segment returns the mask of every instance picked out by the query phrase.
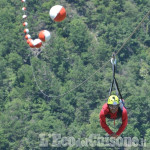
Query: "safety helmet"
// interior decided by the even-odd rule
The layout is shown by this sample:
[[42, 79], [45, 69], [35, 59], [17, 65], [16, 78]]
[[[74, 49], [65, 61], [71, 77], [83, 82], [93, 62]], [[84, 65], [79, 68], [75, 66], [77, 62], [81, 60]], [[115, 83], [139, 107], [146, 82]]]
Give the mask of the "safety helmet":
[[120, 103], [119, 98], [115, 95], [111, 95], [108, 99], [108, 104], [114, 105], [118, 105]]

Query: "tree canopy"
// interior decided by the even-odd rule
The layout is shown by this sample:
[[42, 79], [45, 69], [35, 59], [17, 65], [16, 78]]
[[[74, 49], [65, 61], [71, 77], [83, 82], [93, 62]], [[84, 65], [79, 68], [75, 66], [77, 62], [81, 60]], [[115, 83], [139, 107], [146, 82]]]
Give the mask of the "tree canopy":
[[[84, 147], [81, 147], [81, 142], [77, 143], [78, 147], [74, 146], [70, 147], [65, 146], [59, 147], [52, 146], [52, 134], [61, 134], [62, 137], [73, 137], [76, 139], [84, 140], [91, 135], [98, 134], [102, 137], [107, 136], [104, 130], [100, 127], [99, 118], [99, 113], [103, 104], [107, 102], [109, 89], [112, 79], [112, 72], [111, 63], [106, 63], [110, 59], [113, 52], [117, 52], [125, 41], [134, 30], [148, 11], [150, 7], [150, 0], [67, 0], [59, 1], [29, 0], [27, 2], [28, 20], [30, 32], [33, 38], [38, 36], [38, 32], [44, 29], [49, 30], [52, 36], [49, 42], [45, 44], [41, 49], [31, 49], [25, 42], [22, 23], [22, 5], [21, 1], [9, 0], [1, 0], [0, 3], [0, 42], [0, 113], [0, 150], [8, 150], [12, 149], [25, 150], [32, 149], [41, 150], [51, 149], [78, 150], [95, 150], [99, 148], [91, 144], [88, 148], [84, 142]], [[116, 76], [121, 92], [126, 104], [128, 113], [128, 123], [127, 127], [121, 136], [124, 137], [136, 137], [140, 139], [146, 139], [147, 147], [141, 147], [145, 150], [150, 147], [150, 85], [150, 21], [148, 16], [140, 27], [119, 53], [117, 56], [117, 69]], [[65, 20], [59, 23], [51, 20], [48, 13], [50, 8], [58, 4], [63, 5], [67, 12], [67, 16]], [[116, 121], [116, 127], [114, 127], [113, 122], [108, 120], [108, 123], [114, 131], [120, 126], [121, 120]], [[102, 149], [112, 149], [109, 147], [100, 147]], [[48, 141], [45, 147], [41, 143]], [[128, 147], [127, 149], [135, 149], [135, 147]], [[126, 147], [119, 147], [122, 150]], [[118, 146], [113, 148], [118, 149]]]

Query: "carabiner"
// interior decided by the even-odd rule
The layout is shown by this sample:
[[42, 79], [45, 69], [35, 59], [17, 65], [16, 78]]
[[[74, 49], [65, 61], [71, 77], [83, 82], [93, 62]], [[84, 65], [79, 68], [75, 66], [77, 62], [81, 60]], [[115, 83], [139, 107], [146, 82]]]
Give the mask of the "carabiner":
[[116, 61], [115, 54], [114, 52], [112, 55], [111, 61], [112, 65], [116, 65]]

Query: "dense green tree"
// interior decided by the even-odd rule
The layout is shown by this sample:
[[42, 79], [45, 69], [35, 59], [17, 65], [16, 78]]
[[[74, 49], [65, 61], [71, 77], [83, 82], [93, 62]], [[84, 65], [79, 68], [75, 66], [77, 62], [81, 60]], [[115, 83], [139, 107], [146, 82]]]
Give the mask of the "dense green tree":
[[[5, 150], [15, 149], [22, 150], [34, 149], [41, 150], [53, 149], [72, 150], [95, 150], [100, 149], [104, 150], [112, 149], [112, 147], [99, 147], [90, 142], [88, 146], [81, 146], [79, 139], [83, 141], [90, 136], [94, 137], [99, 135], [107, 138], [108, 136], [104, 130], [100, 127], [99, 114], [103, 104], [107, 102], [108, 95], [110, 84], [112, 80], [112, 70], [110, 60], [112, 52], [117, 52], [134, 30], [145, 15], [149, 10], [150, 4], [149, 0], [90, 0], [57, 0], [45, 1], [31, 0], [26, 2], [28, 19], [27, 20], [31, 36], [34, 39], [38, 37], [38, 32], [44, 29], [51, 31], [51, 38], [49, 42], [44, 43], [41, 49], [31, 49], [25, 42], [22, 23], [22, 15], [24, 14], [21, 10], [24, 4], [20, 1], [10, 0], [1, 0], [0, 3], [0, 35], [1, 33], [0, 42], [0, 106], [0, 149]], [[119, 52], [117, 58], [117, 64], [116, 77], [128, 111], [128, 126], [120, 137], [134, 137], [147, 140], [147, 147], [136, 147], [136, 149], [147, 149], [150, 142], [149, 138], [150, 134], [149, 127], [150, 129], [150, 102], [149, 98], [150, 84], [150, 47], [150, 32], [149, 17], [147, 17], [140, 27], [123, 48]], [[62, 137], [73, 137], [78, 141], [74, 147], [63, 146], [59, 147], [53, 147], [52, 144], [53, 139], [51, 135], [56, 133], [61, 134]], [[67, 16], [63, 22], [54, 22], [49, 16], [49, 11], [51, 7], [58, 4], [62, 5], [66, 8]], [[113, 121], [107, 120], [107, 122], [113, 131], [117, 130], [121, 124], [121, 120], [116, 120], [116, 125], [114, 126]], [[121, 150], [125, 149], [134, 150], [134, 146], [125, 148], [115, 146], [114, 150], [118, 149]], [[45, 146], [43, 145], [42, 136], [44, 136]]]

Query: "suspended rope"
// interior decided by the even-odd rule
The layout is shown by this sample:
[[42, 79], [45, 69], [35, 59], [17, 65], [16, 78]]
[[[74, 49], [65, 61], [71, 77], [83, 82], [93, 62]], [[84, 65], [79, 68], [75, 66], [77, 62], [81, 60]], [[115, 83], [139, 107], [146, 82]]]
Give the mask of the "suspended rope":
[[[95, 74], [103, 69], [104, 69], [105, 66], [110, 62], [111, 62], [111, 59], [109, 60], [104, 64], [90, 76], [85, 80], [73, 88], [66, 92], [62, 94], [55, 96], [57, 95], [48, 95], [43, 92], [40, 87], [38, 83], [37, 82], [36, 77], [34, 73], [33, 64], [32, 66], [31, 58], [30, 60], [30, 61], [32, 69], [34, 79], [37, 86], [40, 92], [45, 96], [49, 98], [56, 98], [66, 96], [64, 95], [68, 94], [81, 86], [93, 77]], [[127, 39], [116, 53], [114, 53], [114, 58], [117, 54], [118, 56], [118, 54], [124, 47], [131, 38], [135, 32], [139, 29], [141, 25], [148, 16], [149, 16], [150, 12], [150, 10], [143, 18], [142, 20], [133, 31], [129, 36]], [[29, 56], [31, 57], [31, 55]]]
[[133, 35], [139, 28], [146, 18], [149, 16], [150, 12], [150, 10], [143, 18], [142, 20], [134, 30], [123, 44], [119, 50], [118, 49], [117, 53], [114, 53], [114, 56], [118, 55], [118, 54], [123, 48], [131, 38]]
[[36, 77], [34, 73], [33, 64], [32, 66], [31, 58], [30, 61], [32, 69], [34, 79], [39, 90], [43, 95], [50, 98], [50, 97], [53, 98], [61, 97], [66, 95], [67, 94], [68, 94], [73, 91], [79, 87], [83, 84], [85, 83], [90, 79], [98, 72], [106, 66], [110, 61], [111, 60], [108, 61], [106, 61], [108, 62], [104, 64], [101, 68], [96, 71], [90, 76], [85, 80], [73, 88], [66, 92], [57, 96], [52, 95], [48, 95], [43, 92], [40, 87], [38, 83], [37, 82]]
[[[127, 109], [125, 105], [124, 101], [119, 88], [117, 81], [115, 77], [116, 67], [116, 59], [114, 53], [113, 54], [111, 59], [113, 74], [113, 79], [110, 87], [109, 96], [111, 96], [112, 88], [113, 90], [113, 85], [115, 85], [116, 93], [117, 96], [120, 97], [121, 102], [123, 106]], [[115, 119], [114, 121], [114, 127], [115, 125]]]
[[114, 55], [114, 53], [111, 60], [112, 65], [113, 75], [113, 81], [112, 81], [109, 93], [109, 96], [111, 96], [111, 92], [112, 92], [113, 85], [115, 85], [116, 93], [117, 97], [119, 94], [121, 100], [122, 98], [122, 96], [120, 91], [119, 88], [117, 81], [115, 77], [116, 67], [116, 59]]

